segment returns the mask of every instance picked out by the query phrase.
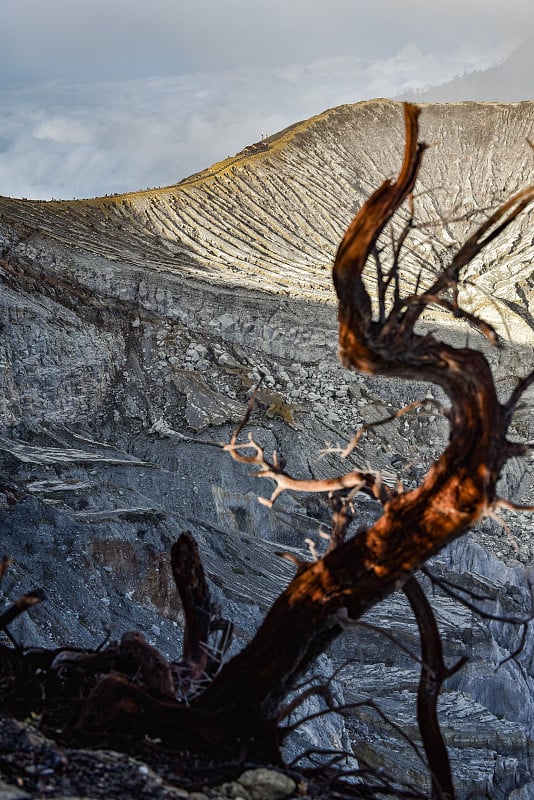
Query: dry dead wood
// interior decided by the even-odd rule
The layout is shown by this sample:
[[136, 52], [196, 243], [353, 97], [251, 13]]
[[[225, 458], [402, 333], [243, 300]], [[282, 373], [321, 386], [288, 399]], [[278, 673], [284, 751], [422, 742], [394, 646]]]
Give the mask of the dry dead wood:
[[[402, 586], [426, 560], [488, 513], [496, 501], [496, 483], [504, 463], [518, 448], [507, 440], [507, 430], [513, 410], [531, 376], [524, 379], [505, 405], [499, 402], [488, 362], [480, 352], [446, 345], [430, 335], [417, 334], [413, 328], [424, 306], [444, 300], [441, 293], [456, 285], [461, 269], [534, 198], [534, 186], [518, 194], [497, 211], [471, 237], [436, 280], [430, 291], [404, 298], [395, 296], [389, 313], [382, 319], [373, 319], [372, 305], [362, 271], [381, 231], [413, 189], [425, 147], [418, 139], [418, 109], [408, 103], [405, 107], [406, 141], [403, 164], [396, 182], [386, 181], [360, 209], [341, 243], [334, 266], [334, 280], [339, 299], [340, 355], [345, 366], [367, 372], [435, 383], [442, 387], [450, 399], [448, 447], [414, 491], [395, 491], [384, 499], [383, 515], [372, 527], [333, 549], [320, 560], [301, 570], [273, 605], [254, 640], [224, 668], [197, 702], [199, 708], [215, 710], [234, 704], [236, 716], [256, 714], [258, 719], [272, 719], [289, 688], [331, 639], [341, 631], [345, 614], [355, 619], [394, 590]], [[249, 441], [256, 454], [238, 459], [260, 464], [260, 475], [273, 478], [278, 488], [312, 489], [312, 484], [298, 487], [273, 464], [268, 463], [257, 443]], [[446, 300], [457, 317], [464, 314], [454, 301]], [[241, 447], [234, 441], [229, 448], [235, 456]], [[317, 482], [314, 489], [324, 491], [339, 485], [322, 486]], [[478, 324], [490, 338], [489, 325]]]
[[431, 800], [452, 800], [455, 795], [448, 753], [441, 731], [438, 719], [437, 703], [439, 694], [444, 681], [462, 667], [466, 659], [462, 659], [451, 668], [447, 668], [444, 661], [442, 643], [433, 610], [416, 578], [412, 577], [404, 585], [403, 589], [415, 615], [421, 639], [421, 654], [422, 662], [417, 701], [417, 714], [419, 727], [423, 744], [428, 761], [432, 786]]
[[38, 589], [24, 595], [19, 598], [5, 611], [0, 616], [0, 630], [5, 630], [18, 616], [37, 604], [43, 601], [44, 597], [44, 593]]
[[183, 646], [183, 663], [192, 680], [199, 680], [206, 671], [209, 657], [208, 647], [211, 618], [211, 599], [197, 545], [190, 532], [183, 532], [171, 549], [171, 566], [174, 580], [180, 596], [185, 618]]

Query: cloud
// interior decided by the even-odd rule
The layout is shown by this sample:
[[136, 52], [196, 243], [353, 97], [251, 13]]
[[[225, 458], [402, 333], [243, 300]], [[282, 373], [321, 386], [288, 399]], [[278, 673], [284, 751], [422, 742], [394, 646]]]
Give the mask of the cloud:
[[49, 117], [40, 123], [34, 128], [32, 136], [39, 141], [47, 140], [58, 144], [71, 146], [82, 145], [88, 145], [94, 143], [96, 137], [96, 133], [91, 126], [77, 119], [73, 119], [66, 115]]
[[0, 138], [0, 194], [44, 199], [52, 197], [86, 197], [173, 183], [236, 152], [265, 133], [270, 134], [331, 107], [377, 96], [394, 96], [410, 87], [445, 81], [473, 66], [493, 63], [502, 53], [502, 48], [462, 48], [444, 57], [429, 53], [410, 43], [389, 57], [377, 61], [353, 56], [320, 57], [306, 64], [233, 69], [220, 72], [200, 72], [187, 75], [95, 83], [52, 82], [22, 89], [0, 89], [3, 122]]
[[224, 71], [242, 66], [271, 69], [281, 65], [310, 63], [320, 57], [349, 56], [376, 60], [391, 56], [409, 42], [414, 42], [421, 50], [443, 54], [456, 50], [461, 40], [494, 45], [502, 39], [522, 37], [532, 25], [532, 0], [405, 0], [373, 0], [372, 4], [345, 0], [271, 0], [267, 3], [257, 0], [75, 0], [3, 0], [0, 5], [2, 25], [2, 48], [0, 52], [0, 80], [4, 83], [56, 80], [105, 81], [196, 72]]
[[503, 56], [532, 26], [531, 0], [396, 0], [375, 0], [367, 4], [346, 0], [268, 0], [56, 0], [0, 0], [3, 45], [0, 51], [0, 193], [44, 198], [94, 195], [173, 182], [239, 150], [249, 142], [333, 106], [375, 96], [390, 96], [447, 80], [466, 71], [484, 68]]

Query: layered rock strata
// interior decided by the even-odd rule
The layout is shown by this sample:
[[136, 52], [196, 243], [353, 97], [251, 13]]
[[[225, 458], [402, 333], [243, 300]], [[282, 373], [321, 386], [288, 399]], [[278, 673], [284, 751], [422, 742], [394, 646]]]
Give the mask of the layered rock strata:
[[[445, 419], [430, 410], [414, 410], [393, 424], [370, 431], [347, 461], [335, 453], [364, 421], [377, 421], [410, 401], [436, 392], [432, 387], [363, 377], [343, 370], [336, 360], [336, 313], [329, 271], [335, 248], [357, 205], [380, 181], [397, 171], [402, 148], [401, 111], [397, 104], [377, 101], [333, 110], [269, 139], [266, 151], [239, 155], [168, 189], [89, 201], [45, 203], [0, 198], [1, 341], [0, 472], [23, 495], [15, 505], [6, 493], [0, 495], [0, 542], [16, 563], [3, 588], [9, 596], [40, 583], [46, 590], [48, 602], [18, 623], [17, 635], [25, 642], [94, 645], [110, 625], [114, 635], [136, 627], [170, 656], [179, 650], [181, 613], [168, 566], [168, 549], [182, 529], [195, 532], [221, 609], [236, 622], [238, 647], [251, 636], [269, 604], [292, 574], [291, 564], [277, 555], [281, 548], [311, 557], [306, 538], [321, 548], [330, 513], [321, 497], [283, 496], [270, 511], [256, 501], [269, 490], [223, 454], [218, 443], [228, 441], [260, 373], [265, 375], [250, 429], [269, 451], [275, 448], [293, 474], [323, 476], [370, 464], [389, 483], [416, 484], [448, 437]], [[532, 638], [515, 660], [504, 662], [518, 644], [519, 628], [480, 620], [437, 592], [436, 601], [450, 659], [468, 654], [471, 662], [447, 687], [441, 709], [462, 798], [475, 790], [497, 798], [526, 798], [532, 770], [533, 693]], [[444, 260], [493, 203], [534, 180], [534, 161], [525, 139], [534, 129], [534, 102], [510, 105], [470, 104], [425, 107], [421, 119], [423, 136], [430, 143], [415, 204], [418, 223], [406, 256], [405, 287], [430, 281], [432, 265]], [[463, 302], [497, 326], [504, 342], [500, 349], [486, 349], [504, 396], [534, 362], [532, 342], [532, 214], [526, 214], [474, 264], [462, 287]], [[523, 615], [530, 613], [526, 568], [534, 555], [534, 527], [529, 518], [508, 513], [507, 530], [491, 520], [437, 559], [434, 569], [490, 597], [483, 608]], [[342, 641], [330, 656], [335, 666], [350, 657], [339, 678], [346, 701], [374, 698], [412, 734], [417, 674], [409, 659], [375, 634], [359, 630]], [[308, 729], [305, 736], [319, 746], [351, 746], [359, 758], [397, 772], [402, 761], [406, 779], [422, 785], [425, 771], [401, 738], [364, 706], [345, 731], [340, 723]], [[533, 503], [531, 459], [513, 461], [502, 481], [502, 493], [521, 503]], [[372, 616], [416, 648], [417, 638], [400, 596], [380, 606]], [[468, 326], [434, 311], [424, 323], [453, 342], [478, 341]], [[534, 439], [533, 419], [527, 407], [517, 413], [512, 433], [526, 442]], [[379, 508], [364, 498], [355, 527], [374, 519]]]

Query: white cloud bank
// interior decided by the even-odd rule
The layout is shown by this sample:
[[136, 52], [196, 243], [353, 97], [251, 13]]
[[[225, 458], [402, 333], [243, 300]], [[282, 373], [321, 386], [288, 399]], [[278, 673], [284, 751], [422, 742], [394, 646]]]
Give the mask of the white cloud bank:
[[264, 133], [271, 134], [295, 122], [334, 106], [373, 97], [394, 96], [407, 90], [445, 81], [464, 72], [489, 66], [510, 51], [510, 40], [496, 46], [464, 45], [451, 54], [430, 54], [414, 44], [405, 45], [394, 55], [380, 59], [334, 56], [275, 67], [247, 66], [216, 72], [200, 72], [172, 77], [140, 78], [92, 83], [58, 80], [21, 87], [0, 86], [0, 194], [39, 199], [93, 196], [173, 183], [241, 149]]

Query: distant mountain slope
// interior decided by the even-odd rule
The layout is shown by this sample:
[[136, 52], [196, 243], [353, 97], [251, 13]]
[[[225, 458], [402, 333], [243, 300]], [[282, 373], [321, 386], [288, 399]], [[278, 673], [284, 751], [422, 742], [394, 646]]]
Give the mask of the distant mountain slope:
[[[53, 271], [94, 291], [103, 292], [102, 268], [113, 277], [104, 291], [132, 296], [132, 286], [153, 281], [171, 286], [200, 281], [207, 291], [230, 286], [324, 300], [333, 300], [330, 269], [338, 242], [357, 206], [384, 178], [395, 175], [401, 160], [403, 141], [401, 104], [379, 100], [335, 108], [268, 139], [266, 149], [239, 154], [169, 188], [85, 201], [40, 202], [0, 199], [0, 212], [7, 243], [16, 231], [24, 231], [23, 240], [54, 259]], [[473, 104], [425, 107], [421, 117], [422, 136], [432, 145], [425, 155], [416, 204], [417, 220], [426, 227], [415, 232], [407, 263], [413, 281], [421, 268], [427, 273], [432, 245], [442, 252], [457, 239], [462, 239], [484, 209], [534, 180], [534, 156], [524, 139], [534, 136], [534, 102], [513, 105]], [[511, 301], [522, 302], [512, 283], [528, 279], [533, 252], [529, 237], [518, 238], [518, 229], [528, 227], [528, 215], [473, 267], [472, 277], [486, 293]]]
[[408, 92], [401, 99], [410, 99], [419, 102], [495, 101], [511, 102], [534, 99], [534, 37], [533, 35], [509, 55], [503, 62], [485, 70], [476, 71], [453, 79], [441, 85], [431, 87], [421, 92]]

